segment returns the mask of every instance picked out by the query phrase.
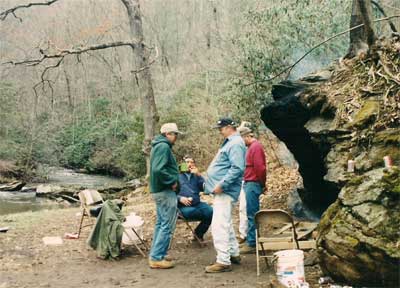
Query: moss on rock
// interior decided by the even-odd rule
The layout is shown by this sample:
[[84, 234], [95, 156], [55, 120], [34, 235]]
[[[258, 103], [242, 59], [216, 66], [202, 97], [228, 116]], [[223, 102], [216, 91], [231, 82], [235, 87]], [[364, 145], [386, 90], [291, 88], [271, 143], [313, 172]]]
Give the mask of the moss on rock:
[[379, 102], [374, 100], [369, 100], [364, 102], [362, 107], [361, 108], [357, 113], [353, 121], [354, 122], [349, 123], [347, 127], [363, 127], [368, 124], [372, 122], [375, 118], [379, 111]]
[[377, 133], [376, 134], [373, 141], [374, 144], [400, 144], [400, 128], [396, 129], [390, 129], [381, 131]]
[[400, 171], [399, 167], [394, 166], [396, 167], [393, 167], [389, 170], [384, 171], [384, 174], [382, 178], [382, 182], [387, 192], [391, 193], [395, 193], [400, 195]]

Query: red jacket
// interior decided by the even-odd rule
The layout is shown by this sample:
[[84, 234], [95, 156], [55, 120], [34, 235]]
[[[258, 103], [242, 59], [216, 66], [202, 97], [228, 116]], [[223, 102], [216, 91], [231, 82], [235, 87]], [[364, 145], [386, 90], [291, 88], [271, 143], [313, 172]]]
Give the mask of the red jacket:
[[248, 181], [259, 182], [263, 188], [266, 182], [266, 159], [263, 146], [259, 141], [255, 140], [248, 147], [246, 155], [246, 166], [244, 176], [244, 181]]

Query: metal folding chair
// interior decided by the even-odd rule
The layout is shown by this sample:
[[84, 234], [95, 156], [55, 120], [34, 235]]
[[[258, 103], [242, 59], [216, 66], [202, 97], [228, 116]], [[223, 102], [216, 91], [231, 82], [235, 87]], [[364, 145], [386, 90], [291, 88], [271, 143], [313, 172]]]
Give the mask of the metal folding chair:
[[[260, 258], [264, 258], [267, 266], [269, 268], [268, 257], [272, 258], [272, 255], [267, 255], [266, 250], [278, 250], [287, 249], [288, 245], [294, 249], [299, 249], [299, 245], [296, 230], [295, 224], [291, 216], [286, 211], [275, 209], [268, 209], [264, 210], [261, 210], [255, 214], [256, 232], [256, 248], [257, 270], [257, 276], [260, 276]], [[261, 256], [260, 253], [260, 246], [261, 248]]]
[[[179, 209], [177, 209], [176, 224], [176, 225], [181, 222], [181, 223], [185, 223], [185, 224], [189, 230], [190, 230], [196, 241], [199, 245], [200, 247], [204, 247], [205, 245], [201, 239], [197, 236], [194, 230], [190, 224], [190, 223], [195, 222], [200, 222], [199, 220], [195, 220], [187, 219], [183, 216]], [[172, 245], [173, 240], [175, 233], [176, 227], [175, 228], [170, 242], [169, 249]]]
[[[78, 196], [80, 200], [81, 204], [81, 217], [78, 230], [78, 239], [80, 236], [82, 228], [89, 226], [94, 226], [94, 221], [87, 225], [83, 226], [83, 222], [85, 217], [92, 218], [90, 217], [96, 218], [101, 210], [101, 206], [104, 202], [104, 201], [101, 195], [97, 190], [90, 189], [86, 189], [79, 192]], [[131, 237], [131, 236], [127, 231], [128, 229], [132, 231], [136, 236], [144, 247], [147, 252], [148, 248], [145, 242], [139, 235], [136, 230], [132, 227], [124, 227], [124, 233], [130, 240], [143, 257], [146, 257], [146, 254], [142, 250]], [[120, 209], [122, 205], [121, 203]]]

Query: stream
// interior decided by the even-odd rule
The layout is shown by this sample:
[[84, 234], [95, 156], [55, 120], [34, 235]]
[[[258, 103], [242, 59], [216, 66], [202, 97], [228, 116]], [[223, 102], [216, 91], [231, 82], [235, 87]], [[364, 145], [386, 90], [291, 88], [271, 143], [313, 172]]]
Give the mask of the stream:
[[[122, 179], [108, 176], [98, 175], [94, 175], [79, 173], [69, 169], [59, 168], [52, 168], [49, 177], [49, 181], [45, 183], [28, 183], [25, 187], [36, 187], [41, 184], [50, 184], [66, 186], [71, 185], [78, 185], [83, 187], [96, 189], [109, 186], [118, 185], [124, 183]], [[13, 192], [6, 192], [0, 191], [0, 215], [24, 212], [29, 211], [36, 211], [44, 209], [53, 209], [65, 207], [64, 205], [48, 199], [40, 197], [36, 197], [36, 192], [23, 192], [19, 191]]]

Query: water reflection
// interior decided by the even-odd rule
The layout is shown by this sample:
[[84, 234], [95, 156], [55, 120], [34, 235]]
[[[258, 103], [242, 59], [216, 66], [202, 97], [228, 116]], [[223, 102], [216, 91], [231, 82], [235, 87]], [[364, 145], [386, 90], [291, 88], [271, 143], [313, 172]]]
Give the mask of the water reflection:
[[53, 201], [49, 201], [48, 199], [40, 198], [36, 198], [35, 193], [33, 192], [28, 192], [24, 193], [20, 192], [0, 192], [0, 215], [30, 211], [35, 211], [43, 209], [49, 209], [62, 207], [63, 206]]
[[[35, 192], [0, 192], [0, 215], [30, 211], [35, 211], [43, 209], [49, 209], [63, 207], [63, 205], [44, 198], [37, 197]], [[72, 170], [55, 168], [50, 172], [48, 184], [52, 184], [64, 186], [70, 185], [96, 189], [97, 188], [115, 186], [121, 185], [123, 182], [121, 179], [112, 177], [97, 175], [91, 175], [79, 173]], [[41, 183], [36, 183], [28, 185], [35, 187]]]

